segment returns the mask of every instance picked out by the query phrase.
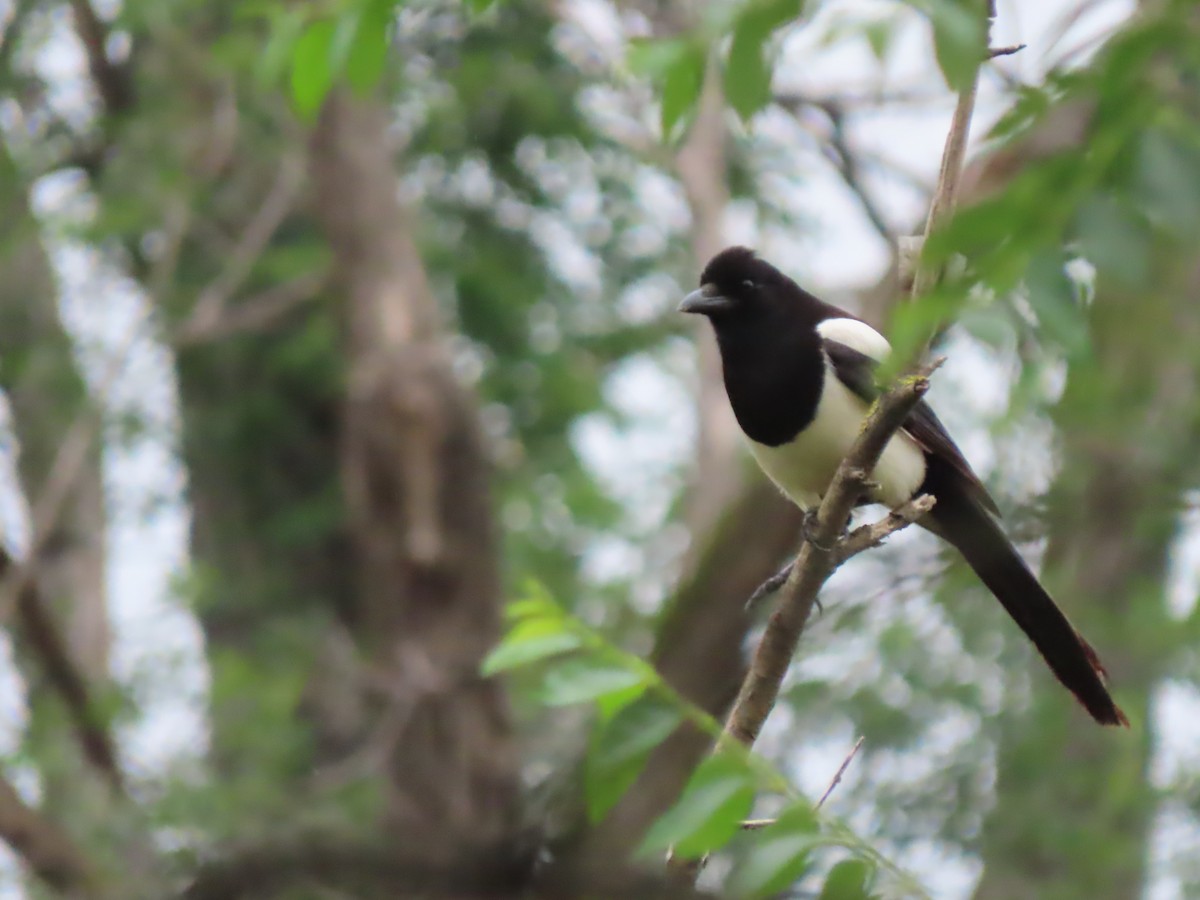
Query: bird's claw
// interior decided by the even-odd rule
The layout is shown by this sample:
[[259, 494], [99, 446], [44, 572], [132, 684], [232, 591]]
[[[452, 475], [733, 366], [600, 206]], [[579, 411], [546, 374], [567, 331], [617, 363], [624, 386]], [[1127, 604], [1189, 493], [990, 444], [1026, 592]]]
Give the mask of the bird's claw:
[[816, 535], [818, 523], [818, 510], [814, 509], [809, 509], [804, 511], [804, 516], [802, 526], [802, 531], [805, 541], [821, 552], [828, 553], [832, 552], [833, 548], [825, 545], [821, 542], [817, 540]]
[[[762, 600], [779, 590], [786, 582], [795, 564], [795, 560], [789, 562], [776, 573], [767, 579], [754, 591], [746, 602], [744, 609], [748, 612], [755, 608]], [[823, 607], [817, 598], [814, 603], [818, 613], [823, 612]]]

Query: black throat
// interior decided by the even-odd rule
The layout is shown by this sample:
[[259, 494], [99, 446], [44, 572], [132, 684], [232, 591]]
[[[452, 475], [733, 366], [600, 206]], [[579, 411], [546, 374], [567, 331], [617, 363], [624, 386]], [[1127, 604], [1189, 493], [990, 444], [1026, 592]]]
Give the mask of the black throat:
[[790, 321], [778, 321], [778, 316], [756, 317], [749, 321], [736, 317], [713, 322], [722, 359], [724, 382], [731, 405], [740, 427], [751, 440], [767, 446], [778, 446], [791, 440], [814, 420], [824, 385], [825, 365], [820, 336], [806, 315], [787, 316]]

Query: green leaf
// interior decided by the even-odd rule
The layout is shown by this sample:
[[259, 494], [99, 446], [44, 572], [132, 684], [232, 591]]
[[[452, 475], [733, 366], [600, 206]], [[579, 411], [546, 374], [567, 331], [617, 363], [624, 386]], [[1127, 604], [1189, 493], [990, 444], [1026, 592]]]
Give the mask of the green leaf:
[[373, 87], [382, 76], [386, 63], [390, 45], [389, 32], [393, 17], [392, 0], [374, 0], [364, 11], [345, 70], [346, 77], [351, 86], [361, 93]]
[[495, 2], [495, 0], [467, 0], [467, 4], [474, 14], [481, 14], [489, 9]]
[[693, 111], [699, 99], [703, 85], [707, 56], [706, 47], [690, 43], [683, 46], [684, 50], [666, 71], [661, 88], [661, 120], [664, 139], [670, 140], [678, 123]]
[[548, 671], [542, 685], [541, 698], [543, 703], [550, 706], [565, 706], [589, 701], [626, 690], [643, 682], [641, 674], [613, 664], [591, 658], [576, 658], [564, 662]]
[[931, 20], [935, 52], [939, 66], [951, 90], [960, 91], [966, 87], [987, 55], [986, 5], [976, 0], [924, 0], [921, 4]]
[[1147, 131], [1139, 140], [1134, 177], [1134, 188], [1137, 194], [1138, 205], [1153, 219], [1179, 235], [1191, 235], [1200, 225], [1200, 153], [1194, 143], [1182, 141], [1160, 129], [1156, 128]]
[[1087, 200], [1078, 211], [1076, 219], [1077, 234], [1085, 256], [1096, 268], [1099, 275], [1111, 277], [1124, 286], [1137, 287], [1144, 285], [1149, 279], [1151, 246], [1150, 235], [1134, 213], [1110, 196], [1097, 194]]
[[271, 16], [269, 35], [254, 64], [254, 76], [262, 87], [277, 88], [282, 82], [291, 62], [296, 42], [304, 27], [304, 18], [297, 11], [289, 9]]
[[820, 895], [820, 900], [869, 900], [868, 882], [873, 872], [872, 868], [866, 861], [851, 859], [837, 863], [830, 872]]
[[522, 622], [511, 629], [501, 642], [490, 652], [481, 665], [481, 672], [486, 676], [527, 665], [559, 654], [578, 649], [582, 643], [581, 637], [566, 629], [564, 621], [548, 619], [532, 619]]
[[652, 750], [671, 734], [683, 720], [682, 712], [664, 698], [651, 694], [639, 698], [596, 726], [585, 765], [584, 787], [589, 817], [594, 821], [600, 820], [616, 803], [632, 785], [643, 768]]
[[631, 41], [626, 56], [626, 63], [631, 73], [654, 80], [661, 80], [675, 63], [685, 55], [688, 41], [678, 38], [669, 39], [635, 39]]
[[754, 796], [753, 779], [744, 762], [727, 752], [719, 752], [704, 760], [690, 779], [680, 800], [654, 823], [641, 845], [641, 852], [651, 852], [673, 847], [675, 854], [683, 858], [696, 858], [726, 844], [737, 831], [752, 807]]
[[735, 26], [725, 71], [724, 83], [727, 100], [745, 121], [767, 104], [771, 95], [770, 90], [771, 72], [764, 58], [764, 46], [774, 31], [796, 18], [802, 9], [802, 0], [764, 0], [749, 5], [739, 16]]
[[1030, 305], [1037, 317], [1041, 333], [1048, 339], [1064, 349], [1069, 357], [1075, 358], [1087, 350], [1089, 345], [1088, 321], [1084, 308], [1078, 301], [1075, 285], [1067, 274], [1065, 257], [1058, 250], [1046, 250], [1034, 255], [1030, 260], [1024, 279]]
[[292, 50], [291, 92], [294, 106], [303, 117], [312, 119], [319, 109], [332, 84], [333, 72], [330, 63], [330, 52], [335, 32], [334, 21], [323, 19], [309, 24], [300, 35]]
[[781, 892], [800, 878], [809, 868], [811, 850], [820, 843], [818, 824], [813, 810], [808, 805], [797, 805], [785, 810], [772, 825], [749, 835], [748, 848], [733, 875], [733, 885], [738, 896], [770, 896]]
[[881, 63], [885, 62], [896, 32], [896, 20], [891, 18], [884, 18], [866, 22], [862, 27], [862, 32], [867, 41], [876, 60]]
[[647, 691], [649, 684], [645, 682], [640, 682], [618, 691], [614, 691], [597, 698], [596, 703], [597, 714], [602, 722], [610, 720], [628, 706], [641, 698]]

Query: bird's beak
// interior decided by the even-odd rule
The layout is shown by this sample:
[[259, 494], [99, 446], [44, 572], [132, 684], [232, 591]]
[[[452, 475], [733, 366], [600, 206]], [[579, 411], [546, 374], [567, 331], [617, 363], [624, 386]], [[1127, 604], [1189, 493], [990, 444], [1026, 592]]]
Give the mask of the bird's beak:
[[678, 312], [708, 315], [730, 309], [732, 305], [731, 300], [720, 293], [716, 286], [711, 284], [707, 284], [685, 296], [678, 307]]

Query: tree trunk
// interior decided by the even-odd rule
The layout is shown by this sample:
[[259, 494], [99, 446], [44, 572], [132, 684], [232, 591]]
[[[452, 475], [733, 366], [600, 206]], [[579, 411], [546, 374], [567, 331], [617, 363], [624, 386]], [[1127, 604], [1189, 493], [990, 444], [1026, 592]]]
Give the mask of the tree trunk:
[[497, 683], [479, 675], [481, 659], [499, 638], [501, 596], [495, 531], [488, 494], [489, 466], [473, 402], [454, 377], [435, 302], [397, 195], [384, 107], [337, 92], [328, 99], [314, 135], [311, 161], [317, 212], [334, 253], [348, 370], [341, 455], [342, 474], [372, 660], [387, 709], [390, 797], [388, 814], [393, 826], [441, 859], [512, 841], [516, 833], [517, 768], [505, 699]]

